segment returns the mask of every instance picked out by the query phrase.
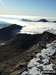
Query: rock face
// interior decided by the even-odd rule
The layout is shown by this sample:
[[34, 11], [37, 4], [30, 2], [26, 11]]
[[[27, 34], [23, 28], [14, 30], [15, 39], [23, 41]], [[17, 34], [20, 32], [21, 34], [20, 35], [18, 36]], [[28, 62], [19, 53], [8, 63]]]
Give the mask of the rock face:
[[45, 47], [45, 44], [50, 42], [56, 39], [56, 35], [46, 32], [42, 33], [44, 34], [36, 34], [32, 35], [28, 34], [19, 34], [15, 36], [15, 37], [8, 41], [7, 41], [5, 45], [1, 46], [0, 47], [0, 69], [1, 75], [2, 75], [3, 72], [4, 74], [7, 73], [11, 74], [10, 73], [13, 75], [14, 73], [15, 75], [19, 74], [25, 70], [27, 70], [26, 65], [29, 61], [31, 59], [35, 56], [35, 53], [40, 52], [43, 47]]
[[0, 40], [1, 42], [4, 41], [8, 40], [15, 36], [18, 31], [19, 33], [22, 28], [21, 26], [14, 24], [10, 25], [10, 26], [0, 29]]

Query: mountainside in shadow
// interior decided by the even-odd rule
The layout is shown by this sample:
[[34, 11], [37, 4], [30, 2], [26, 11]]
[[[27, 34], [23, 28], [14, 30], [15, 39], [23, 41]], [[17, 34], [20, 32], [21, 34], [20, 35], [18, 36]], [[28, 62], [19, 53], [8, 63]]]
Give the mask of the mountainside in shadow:
[[44, 32], [43, 34], [36, 34], [32, 35], [28, 34], [19, 34], [15, 36], [15, 37], [8, 41], [7, 42], [5, 45], [1, 46], [0, 47], [0, 74], [3, 75], [3, 74], [8, 75], [6, 74], [11, 75], [9, 74], [15, 75], [13, 74], [17, 75], [21, 75], [19, 74], [25, 70], [27, 70], [27, 67], [26, 66], [30, 59], [32, 59], [35, 55], [37, 53], [41, 51], [41, 49], [46, 48], [45, 44], [46, 45], [48, 43], [54, 41], [52, 40], [56, 40], [56, 35], [53, 34], [48, 32]]
[[0, 21], [0, 29], [6, 27], [10, 25], [11, 24], [3, 21]]
[[0, 29], [0, 42], [8, 40], [15, 36], [18, 31], [19, 33], [22, 28], [23, 27], [15, 24], [13, 24], [9, 26], [4, 28]]

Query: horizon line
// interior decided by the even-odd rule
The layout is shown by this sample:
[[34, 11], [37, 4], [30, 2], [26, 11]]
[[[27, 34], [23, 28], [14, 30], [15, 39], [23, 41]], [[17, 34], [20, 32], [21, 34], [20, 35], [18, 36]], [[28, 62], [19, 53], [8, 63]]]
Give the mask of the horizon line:
[[0, 14], [0, 17], [17, 17], [15, 18], [22, 17], [27, 17], [38, 18], [36, 17], [41, 18], [55, 18], [56, 20], [56, 17], [51, 17], [53, 16], [49, 17], [51, 16], [43, 16], [31, 15], [17, 15], [19, 14], [16, 15], [12, 14], [14, 15], [10, 14]]

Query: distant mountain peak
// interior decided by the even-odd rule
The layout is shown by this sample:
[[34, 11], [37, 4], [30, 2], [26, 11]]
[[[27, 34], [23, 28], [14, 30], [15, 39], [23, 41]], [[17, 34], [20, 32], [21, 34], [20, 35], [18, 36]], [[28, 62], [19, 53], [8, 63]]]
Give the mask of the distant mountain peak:
[[50, 22], [46, 19], [41, 19], [37, 22]]

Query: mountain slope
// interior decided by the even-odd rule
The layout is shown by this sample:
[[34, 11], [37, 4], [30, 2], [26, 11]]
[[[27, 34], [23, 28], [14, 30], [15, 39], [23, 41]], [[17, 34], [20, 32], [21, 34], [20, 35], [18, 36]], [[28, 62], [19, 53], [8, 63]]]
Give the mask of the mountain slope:
[[15, 24], [13, 24], [9, 26], [4, 28], [0, 29], [0, 40], [1, 42], [4, 41], [11, 39], [12, 37], [16, 35], [16, 34], [18, 31], [19, 33], [22, 28], [23, 27]]
[[[45, 44], [46, 46], [46, 42], [47, 43], [51, 42], [56, 39], [56, 35], [46, 32], [42, 33], [44, 34], [36, 34], [32, 35], [28, 34], [20, 34], [16, 35], [13, 39], [9, 40], [4, 46], [0, 46], [0, 69], [2, 75], [2, 73], [6, 74], [4, 73], [9, 73], [9, 75], [11, 71], [12, 75], [13, 75], [14, 72], [19, 71], [17, 72], [18, 74], [27, 69], [26, 66], [26, 65], [30, 59], [32, 59], [35, 55], [36, 53], [40, 52], [42, 48], [46, 48]], [[16, 73], [15, 75], [17, 75]]]

